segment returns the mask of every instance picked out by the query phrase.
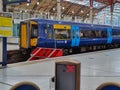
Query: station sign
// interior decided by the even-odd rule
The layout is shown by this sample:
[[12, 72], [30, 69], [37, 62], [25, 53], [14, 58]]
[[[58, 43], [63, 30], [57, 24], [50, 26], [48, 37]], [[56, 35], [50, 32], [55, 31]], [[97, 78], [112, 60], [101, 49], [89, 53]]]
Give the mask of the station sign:
[[19, 3], [26, 2], [30, 3], [32, 1], [30, 0], [3, 0], [4, 4], [8, 4]]
[[12, 14], [11, 13], [3, 12], [1, 13], [0, 11], [0, 37], [8, 37], [12, 36]]

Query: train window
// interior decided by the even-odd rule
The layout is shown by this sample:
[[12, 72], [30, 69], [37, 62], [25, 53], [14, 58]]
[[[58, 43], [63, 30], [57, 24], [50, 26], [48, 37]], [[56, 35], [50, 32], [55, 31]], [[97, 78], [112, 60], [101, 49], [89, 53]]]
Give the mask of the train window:
[[102, 30], [81, 30], [80, 35], [81, 38], [103, 38], [107, 37], [107, 32]]
[[31, 33], [31, 38], [37, 38], [38, 34], [38, 26], [33, 24], [32, 26]]
[[112, 37], [120, 37], [120, 32], [114, 32], [113, 30]]
[[55, 39], [70, 39], [71, 36], [70, 31], [71, 30], [65, 29], [56, 29], [54, 30], [55, 34]]

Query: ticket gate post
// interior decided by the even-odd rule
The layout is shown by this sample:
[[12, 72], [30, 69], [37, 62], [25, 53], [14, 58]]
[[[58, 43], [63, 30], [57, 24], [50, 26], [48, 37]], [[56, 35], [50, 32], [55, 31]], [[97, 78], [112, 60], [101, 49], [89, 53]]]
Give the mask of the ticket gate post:
[[81, 66], [80, 62], [72, 60], [64, 60], [62, 61], [57, 61], [55, 64], [55, 90], [80, 90], [80, 66]]

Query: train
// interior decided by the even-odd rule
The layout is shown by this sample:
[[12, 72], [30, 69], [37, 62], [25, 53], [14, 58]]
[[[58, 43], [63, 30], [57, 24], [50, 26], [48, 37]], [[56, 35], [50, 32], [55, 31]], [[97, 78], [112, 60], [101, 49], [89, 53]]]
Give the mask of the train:
[[20, 23], [20, 35], [19, 39], [20, 45], [20, 49], [26, 51], [30, 51], [37, 47], [54, 48], [59, 48], [63, 49], [65, 53], [79, 52], [82, 51], [93, 50], [109, 48], [118, 47], [120, 46], [120, 27], [115, 27], [107, 25], [88, 24], [82, 23], [73, 22], [63, 21], [52, 20], [38, 19], [27, 19], [29, 20], [25, 20]]

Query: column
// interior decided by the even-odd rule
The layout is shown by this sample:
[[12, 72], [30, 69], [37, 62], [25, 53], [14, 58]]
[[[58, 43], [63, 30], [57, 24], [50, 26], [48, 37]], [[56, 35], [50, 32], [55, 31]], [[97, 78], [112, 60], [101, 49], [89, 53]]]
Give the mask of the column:
[[48, 13], [47, 16], [48, 14], [48, 19], [50, 19], [50, 12], [48, 12]]
[[90, 18], [89, 16], [90, 20], [89, 18], [91, 24], [92, 22], [93, 24], [93, 0], [90, 0]]
[[2, 0], [0, 0], [0, 12], [4, 11], [3, 10], [3, 5]]
[[[2, 38], [0, 36], [0, 62], [2, 62], [2, 57], [3, 59], [2, 54]], [[2, 0], [0, 0], [0, 12], [2, 12], [3, 11]]]
[[60, 20], [61, 20], [61, 8], [60, 1], [62, 0], [57, 0], [57, 19]]

